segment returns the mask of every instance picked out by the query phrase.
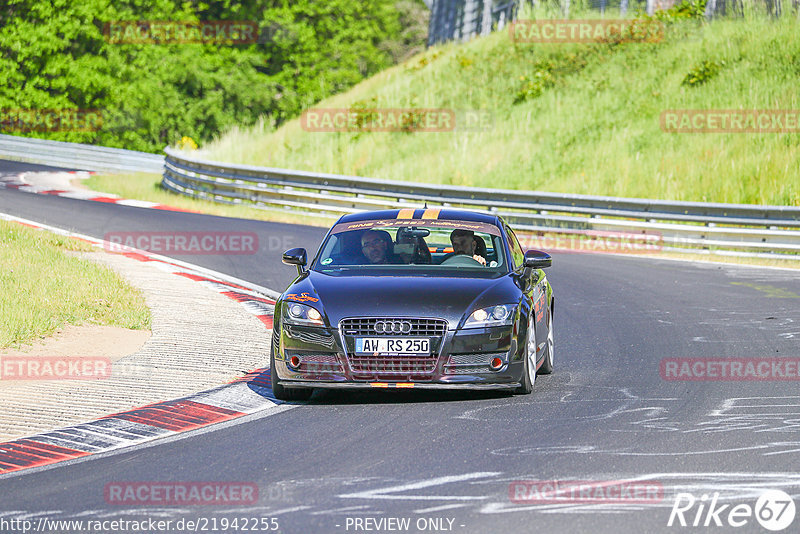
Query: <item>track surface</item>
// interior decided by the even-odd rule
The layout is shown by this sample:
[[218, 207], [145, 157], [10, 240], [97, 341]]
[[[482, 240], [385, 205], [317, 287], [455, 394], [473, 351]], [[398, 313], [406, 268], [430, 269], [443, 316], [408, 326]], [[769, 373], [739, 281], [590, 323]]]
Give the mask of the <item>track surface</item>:
[[[555, 290], [556, 372], [539, 378], [533, 395], [416, 392], [316, 393], [311, 401], [270, 417], [253, 416], [147, 446], [0, 479], [0, 517], [103, 519], [277, 517], [281, 532], [364, 532], [347, 523], [357, 518], [411, 518], [412, 529], [418, 519], [452, 518], [451, 532], [670, 532], [667, 522], [676, 492], [719, 493], [723, 503], [754, 505], [761, 488], [774, 487], [793, 495], [800, 508], [798, 382], [681, 382], [661, 380], [658, 363], [665, 357], [741, 357], [800, 356], [800, 281], [794, 272], [593, 255], [557, 254], [548, 275]], [[117, 206], [0, 190], [0, 211], [100, 237], [107, 231], [224, 230], [257, 232], [263, 248], [254, 256], [184, 256], [179, 258], [282, 291], [294, 272], [280, 263], [280, 251], [295, 245], [315, 251], [323, 229]], [[106, 505], [102, 489], [109, 481], [253, 481], [260, 489], [259, 504], [251, 506], [131, 507]], [[516, 480], [614, 480], [644, 478], [664, 485], [664, 501], [652, 505], [586, 504], [512, 504], [508, 484]], [[745, 528], [714, 528], [719, 532], [764, 532], [751, 517]], [[788, 531], [798, 532], [799, 517]], [[685, 517], [693, 521], [697, 506]]]

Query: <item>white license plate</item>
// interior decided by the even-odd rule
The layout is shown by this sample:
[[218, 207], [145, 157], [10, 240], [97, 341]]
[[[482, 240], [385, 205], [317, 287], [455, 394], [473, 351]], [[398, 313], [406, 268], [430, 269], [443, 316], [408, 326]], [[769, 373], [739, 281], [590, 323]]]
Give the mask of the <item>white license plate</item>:
[[383, 337], [379, 338], [356, 338], [355, 353], [366, 354], [395, 355], [403, 354], [426, 355], [430, 353], [430, 340], [427, 338], [392, 338]]

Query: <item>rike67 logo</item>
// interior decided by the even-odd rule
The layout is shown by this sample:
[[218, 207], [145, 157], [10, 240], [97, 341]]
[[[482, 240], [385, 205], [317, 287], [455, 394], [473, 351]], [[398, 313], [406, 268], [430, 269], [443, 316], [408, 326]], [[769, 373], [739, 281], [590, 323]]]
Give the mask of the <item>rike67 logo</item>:
[[699, 499], [689, 493], [679, 493], [675, 496], [675, 500], [666, 526], [719, 527], [731, 527], [736, 528], [750, 525], [748, 531], [752, 530], [755, 521], [768, 531], [781, 531], [787, 529], [794, 521], [796, 509], [792, 497], [783, 491], [774, 489], [764, 491], [756, 501], [754, 506], [748, 503], [730, 504], [719, 504], [720, 493], [715, 492], [710, 498], [708, 494], [703, 494]]

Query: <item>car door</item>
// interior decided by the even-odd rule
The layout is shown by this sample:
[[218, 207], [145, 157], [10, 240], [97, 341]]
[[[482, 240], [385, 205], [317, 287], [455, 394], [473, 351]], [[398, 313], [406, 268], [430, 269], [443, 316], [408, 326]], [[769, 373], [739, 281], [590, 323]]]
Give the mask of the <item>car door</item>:
[[[531, 273], [531, 279], [525, 286], [524, 291], [532, 319], [535, 321], [535, 327], [537, 335], [537, 360], [538, 362], [540, 351], [538, 347], [541, 347], [545, 341], [543, 337], [547, 331], [546, 319], [546, 304], [547, 300], [545, 283], [545, 279], [540, 270], [536, 270]], [[514, 264], [515, 269], [521, 272], [524, 259], [524, 252], [517, 237], [511, 228], [506, 225], [506, 231], [509, 241], [509, 246]]]

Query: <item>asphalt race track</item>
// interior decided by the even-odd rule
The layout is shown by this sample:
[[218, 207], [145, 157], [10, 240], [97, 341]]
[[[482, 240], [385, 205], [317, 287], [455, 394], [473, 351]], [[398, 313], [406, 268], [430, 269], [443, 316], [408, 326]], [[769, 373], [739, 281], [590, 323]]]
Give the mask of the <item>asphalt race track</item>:
[[[708, 530], [667, 524], [678, 491], [697, 496], [719, 494], [719, 503], [730, 505], [719, 516], [725, 527], [708, 527], [715, 532], [767, 532], [750, 516], [741, 528], [728, 527], [728, 510], [741, 503], [754, 507], [763, 489], [781, 489], [800, 503], [800, 394], [797, 381], [670, 381], [659, 374], [663, 358], [755, 358], [800, 357], [800, 278], [796, 272], [603, 255], [559, 254], [548, 273], [555, 292], [555, 373], [538, 379], [533, 395], [407, 391], [350, 393], [317, 391], [311, 401], [272, 416], [251, 416], [137, 447], [0, 478], [0, 518], [101, 519], [217, 519], [276, 517], [280, 533], [401, 532], [404, 519], [411, 522], [407, 532], [659, 532]], [[241, 256], [185, 255], [179, 258], [281, 291], [295, 272], [279, 262], [283, 249], [304, 245], [312, 255], [324, 233], [324, 229], [110, 205], [0, 189], [0, 212], [99, 237], [110, 231], [171, 231], [204, 230], [257, 232], [261, 246], [258, 254]], [[257, 484], [260, 497], [256, 505], [176, 507], [107, 505], [104, 495], [105, 484], [123, 481], [239, 481]], [[509, 489], [515, 481], [616, 481], [633, 479], [661, 486], [664, 495], [649, 502], [512, 502]], [[688, 523], [695, 520], [699, 504], [684, 514]], [[786, 532], [798, 532], [799, 517]]]

